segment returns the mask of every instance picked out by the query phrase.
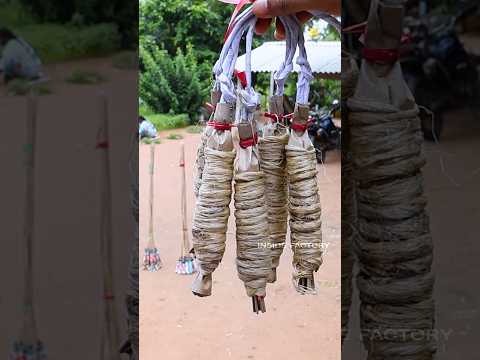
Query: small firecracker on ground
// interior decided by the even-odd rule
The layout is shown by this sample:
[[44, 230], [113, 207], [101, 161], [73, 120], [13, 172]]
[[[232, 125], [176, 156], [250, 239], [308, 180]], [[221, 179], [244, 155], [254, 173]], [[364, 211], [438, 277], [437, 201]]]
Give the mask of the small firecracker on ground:
[[184, 274], [188, 275], [196, 272], [194, 260], [193, 253], [189, 251], [190, 246], [188, 236], [187, 218], [186, 212], [187, 212], [186, 189], [185, 159], [184, 145], [182, 142], [181, 149], [180, 160], [181, 176], [182, 180], [181, 187], [181, 203], [182, 225], [182, 234], [181, 251], [181, 255], [176, 264], [175, 272], [178, 274]]
[[150, 182], [149, 215], [149, 237], [147, 246], [145, 249], [143, 261], [143, 269], [151, 272], [158, 271], [162, 266], [160, 255], [155, 243], [154, 234], [153, 216], [154, 202], [154, 180], [155, 158], [155, 144], [152, 143], [150, 146], [150, 161]]
[[112, 213], [112, 192], [110, 168], [110, 150], [108, 112], [108, 101], [105, 94], [101, 94], [100, 98], [101, 116], [99, 130], [97, 136], [97, 147], [100, 151], [100, 216], [100, 250], [102, 270], [103, 290], [103, 320], [100, 341], [100, 360], [120, 360], [120, 340], [118, 318], [114, 292], [115, 289], [113, 277], [113, 236]]
[[25, 212], [24, 237], [26, 254], [25, 259], [24, 304], [23, 322], [19, 336], [14, 341], [10, 353], [9, 360], [46, 360], [47, 357], [44, 344], [38, 337], [35, 317], [34, 304], [34, 256], [33, 252], [34, 248], [33, 243], [34, 216], [35, 182], [35, 154], [36, 132], [37, 100], [32, 94], [26, 98], [27, 100], [26, 144], [24, 145], [26, 173], [26, 186], [24, 212]]

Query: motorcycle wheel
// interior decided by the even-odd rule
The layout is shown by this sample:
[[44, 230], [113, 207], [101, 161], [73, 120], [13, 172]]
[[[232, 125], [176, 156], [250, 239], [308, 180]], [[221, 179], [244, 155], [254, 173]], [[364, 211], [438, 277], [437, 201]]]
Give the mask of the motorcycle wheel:
[[433, 119], [429, 117], [421, 117], [421, 124], [424, 137], [425, 140], [432, 141], [436, 142], [440, 140], [441, 134], [443, 130], [443, 114], [439, 111], [435, 113]]
[[317, 148], [316, 149], [316, 159], [318, 164], [324, 164], [326, 159], [326, 150], [321, 150]]

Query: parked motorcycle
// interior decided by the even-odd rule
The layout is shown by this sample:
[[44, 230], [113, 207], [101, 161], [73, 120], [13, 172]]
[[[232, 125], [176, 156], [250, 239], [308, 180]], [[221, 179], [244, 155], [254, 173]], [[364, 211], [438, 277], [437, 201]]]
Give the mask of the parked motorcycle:
[[333, 119], [334, 113], [340, 109], [340, 104], [338, 100], [334, 100], [331, 108], [327, 112], [317, 111], [311, 111], [310, 114], [311, 120], [308, 126], [308, 134], [315, 148], [317, 161], [319, 163], [324, 163], [326, 159], [327, 150], [328, 151], [341, 148], [341, 129], [334, 124]]
[[418, 104], [432, 111], [421, 111], [422, 129], [427, 140], [439, 140], [443, 129], [443, 113], [448, 109], [473, 105], [478, 99], [478, 73], [476, 65], [467, 53], [457, 35], [455, 27], [457, 19], [462, 16], [462, 12], [456, 16], [440, 15], [427, 15], [419, 18], [405, 17], [405, 33], [409, 40], [402, 48], [400, 61], [406, 81]]

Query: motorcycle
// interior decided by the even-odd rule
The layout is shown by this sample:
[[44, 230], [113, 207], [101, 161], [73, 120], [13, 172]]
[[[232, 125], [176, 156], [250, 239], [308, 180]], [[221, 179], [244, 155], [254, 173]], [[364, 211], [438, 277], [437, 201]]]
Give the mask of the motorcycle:
[[328, 151], [341, 148], [341, 129], [334, 124], [333, 119], [334, 113], [340, 109], [340, 104], [338, 100], [334, 100], [331, 108], [327, 112], [315, 111], [311, 111], [310, 114], [311, 119], [308, 126], [308, 132], [310, 139], [316, 150], [316, 158], [318, 163], [324, 163], [326, 159], [327, 150]]
[[443, 114], [446, 110], [458, 107], [471, 106], [478, 101], [478, 72], [475, 64], [466, 51], [459, 39], [455, 29], [457, 20], [462, 14], [456, 16], [438, 15], [427, 15], [419, 18], [405, 17], [405, 34], [408, 40], [401, 50], [400, 60], [404, 76], [408, 85], [418, 104], [430, 110], [421, 109], [420, 115], [425, 140], [439, 140], [443, 129]]

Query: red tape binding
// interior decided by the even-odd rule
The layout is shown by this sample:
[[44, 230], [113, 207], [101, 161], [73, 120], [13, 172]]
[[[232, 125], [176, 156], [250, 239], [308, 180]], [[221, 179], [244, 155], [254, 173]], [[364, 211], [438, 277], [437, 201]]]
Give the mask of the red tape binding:
[[290, 127], [291, 127], [291, 129], [295, 131], [299, 131], [303, 132], [307, 130], [308, 126], [308, 123], [303, 125], [304, 124], [292, 123]]
[[180, 162], [179, 166], [181, 167], [185, 167], [185, 162], [183, 161], [181, 162]]
[[399, 57], [399, 53], [398, 49], [382, 49], [362, 48], [362, 54], [365, 59], [369, 61], [374, 62], [386, 64], [390, 64], [398, 61]]
[[110, 294], [105, 294], [104, 297], [105, 300], [112, 300], [114, 299], [114, 295]]
[[247, 149], [245, 148], [250, 147], [256, 145], [258, 142], [258, 136], [259, 135], [255, 134], [254, 135], [252, 138], [248, 139], [243, 139], [245, 140], [240, 139], [239, 144], [242, 148]]
[[232, 124], [228, 123], [221, 123], [214, 121], [208, 121], [206, 126], [210, 126], [217, 130], [231, 130], [232, 126]]
[[99, 149], [105, 149], [109, 148], [109, 143], [108, 141], [105, 141], [97, 143], [96, 148]]

